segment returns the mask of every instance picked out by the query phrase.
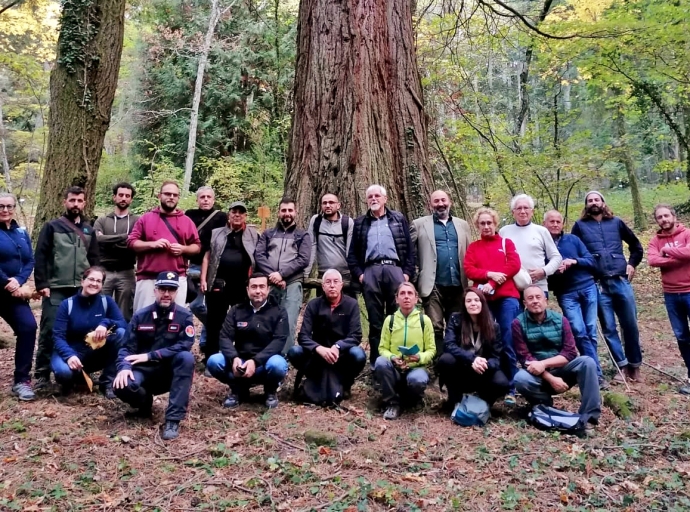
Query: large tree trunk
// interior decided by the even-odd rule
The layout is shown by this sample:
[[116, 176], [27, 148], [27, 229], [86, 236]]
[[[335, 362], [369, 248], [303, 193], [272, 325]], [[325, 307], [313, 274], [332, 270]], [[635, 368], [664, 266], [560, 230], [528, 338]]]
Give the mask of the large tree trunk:
[[42, 179], [40, 199], [34, 225], [34, 236], [46, 221], [63, 213], [62, 194], [67, 187], [74, 185], [85, 187], [87, 200], [86, 215], [90, 217], [93, 211], [95, 186], [105, 135], [109, 125], [112, 105], [116, 89], [123, 42], [125, 0], [66, 0], [63, 4], [56, 62], [50, 77], [50, 94], [49, 135], [45, 169]]
[[645, 229], [647, 224], [642, 204], [638, 180], [636, 174], [634, 162], [630, 154], [626, 139], [626, 135], [625, 120], [622, 106], [618, 104], [616, 112], [614, 116], [614, 127], [617, 140], [616, 145], [618, 149], [618, 156], [620, 161], [625, 167], [630, 187], [633, 208], [634, 222], [634, 226], [636, 230], [641, 231]]
[[0, 157], [2, 161], [2, 166], [4, 179], [5, 183], [5, 187], [8, 192], [12, 192], [12, 186], [10, 170], [6, 152], [6, 141], [5, 137], [6, 133], [4, 125], [3, 117], [2, 102], [2, 98], [0, 98]]
[[410, 2], [405, 0], [376, 1], [368, 0], [302, 0], [300, 4], [293, 118], [287, 167], [285, 191], [296, 198], [302, 219], [319, 210], [320, 197], [326, 193], [335, 193], [340, 197], [344, 210], [353, 216], [366, 210], [365, 190], [371, 184], [381, 184], [388, 189], [389, 205], [412, 217], [422, 214], [433, 186], [433, 179], [427, 156], [427, 132], [421, 84], [416, 62]]

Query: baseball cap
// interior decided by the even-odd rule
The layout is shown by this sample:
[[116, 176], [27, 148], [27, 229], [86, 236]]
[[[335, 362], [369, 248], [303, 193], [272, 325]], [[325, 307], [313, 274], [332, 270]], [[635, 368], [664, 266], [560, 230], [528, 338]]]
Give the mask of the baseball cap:
[[241, 201], [235, 201], [229, 206], [229, 210], [235, 209], [236, 208], [240, 208], [244, 210], [246, 213], [247, 209], [246, 204]]

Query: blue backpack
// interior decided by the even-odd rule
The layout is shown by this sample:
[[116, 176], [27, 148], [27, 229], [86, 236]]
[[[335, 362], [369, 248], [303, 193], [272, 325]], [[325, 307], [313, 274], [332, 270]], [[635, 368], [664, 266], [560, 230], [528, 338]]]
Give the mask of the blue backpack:
[[455, 407], [451, 415], [451, 420], [455, 423], [462, 426], [481, 426], [485, 425], [490, 417], [490, 405], [482, 399], [474, 395], [465, 394], [462, 399]]

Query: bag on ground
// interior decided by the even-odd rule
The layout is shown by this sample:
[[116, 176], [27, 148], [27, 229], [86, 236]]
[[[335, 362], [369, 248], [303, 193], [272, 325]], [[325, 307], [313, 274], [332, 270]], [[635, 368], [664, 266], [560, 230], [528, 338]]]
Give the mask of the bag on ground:
[[581, 420], [580, 415], [541, 404], [533, 407], [528, 416], [530, 423], [540, 430], [551, 431], [556, 431], [573, 435], [580, 435], [584, 433], [585, 427]]
[[490, 405], [482, 399], [474, 395], [465, 394], [462, 399], [455, 407], [451, 415], [451, 420], [455, 423], [462, 426], [482, 426], [486, 424], [490, 416]]

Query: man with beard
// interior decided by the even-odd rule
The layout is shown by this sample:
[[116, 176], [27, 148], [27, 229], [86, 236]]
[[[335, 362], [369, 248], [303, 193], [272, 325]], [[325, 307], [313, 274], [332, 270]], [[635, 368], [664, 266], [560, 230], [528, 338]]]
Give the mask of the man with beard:
[[341, 205], [338, 198], [335, 194], [325, 194], [321, 201], [321, 214], [312, 216], [307, 230], [311, 238], [312, 244], [310, 263], [305, 272], [305, 278], [310, 274], [311, 268], [315, 261], [318, 268], [318, 277], [322, 279], [326, 270], [335, 269], [341, 274], [343, 281], [343, 292], [351, 297], [356, 298], [357, 285], [352, 283], [349, 268], [347, 262], [347, 255], [351, 243], [354, 221], [346, 215], [340, 213]]
[[[580, 220], [576, 221], [572, 229], [572, 234], [580, 238], [595, 260], [597, 276], [599, 280], [598, 307], [598, 314], [605, 340], [610, 349], [619, 368], [624, 369], [630, 380], [637, 381], [641, 379], [639, 367], [643, 363], [637, 321], [637, 312], [633, 290], [631, 284], [637, 266], [642, 261], [643, 249], [639, 240], [623, 220], [615, 216], [605, 203], [604, 197], [599, 191], [589, 191], [585, 197], [585, 205]], [[628, 245], [630, 256], [627, 263], [623, 252], [623, 241]], [[624, 348], [616, 327], [616, 316], [620, 324], [624, 341]], [[620, 374], [614, 376], [614, 382], [622, 380]]]
[[438, 190], [431, 194], [430, 203], [432, 214], [412, 221], [414, 228], [411, 232], [411, 238], [416, 247], [417, 261], [419, 272], [417, 285], [422, 301], [425, 314], [431, 319], [435, 335], [436, 357], [442, 355], [445, 326], [452, 313], [461, 311], [464, 290], [467, 286], [467, 280], [463, 268], [464, 257], [470, 242], [470, 229], [467, 222], [449, 214], [452, 204], [446, 191]]
[[415, 266], [415, 256], [407, 220], [402, 213], [386, 209], [387, 195], [385, 188], [379, 185], [370, 185], [365, 194], [369, 209], [366, 214], [357, 218], [354, 225], [352, 242], [348, 255], [348, 262], [353, 279], [358, 280], [361, 284], [368, 315], [369, 325], [370, 362], [373, 368], [379, 354], [378, 348], [385, 316], [393, 314], [396, 309], [396, 291], [401, 283], [409, 281], [414, 276]]
[[123, 182], [116, 184], [113, 188], [113, 202], [115, 206], [114, 211], [96, 220], [94, 227], [100, 250], [100, 264], [107, 272], [107, 278], [104, 283], [102, 293], [113, 298], [127, 321], [131, 320], [136, 279], [134, 268], [136, 257], [135, 253], [127, 247], [127, 239], [140, 216], [129, 213], [129, 208], [136, 192], [131, 184]]
[[654, 217], [660, 229], [654, 238], [650, 241], [648, 251], [648, 264], [661, 270], [662, 285], [667, 313], [688, 373], [688, 382], [679, 389], [681, 394], [690, 395], [690, 329], [688, 325], [688, 319], [690, 315], [690, 231], [681, 223], [677, 221], [675, 210], [671, 206], [664, 204], [658, 204], [654, 210]]
[[73, 186], [67, 189], [64, 195], [64, 215], [45, 224], [40, 231], [36, 247], [34, 276], [36, 289], [43, 298], [38, 347], [36, 356], [34, 389], [46, 388], [50, 381], [50, 360], [53, 350], [52, 330], [57, 311], [62, 301], [76, 294], [80, 286], [82, 275], [86, 269], [99, 263], [98, 242], [91, 225], [82, 217], [85, 205], [85, 192], [81, 187]]
[[259, 238], [255, 254], [255, 259], [257, 272], [267, 275], [271, 288], [270, 293], [287, 312], [289, 324], [289, 334], [285, 346], [282, 350], [284, 354], [293, 346], [296, 325], [303, 298], [303, 277], [311, 256], [311, 238], [305, 230], [297, 228], [295, 221], [297, 213], [295, 200], [285, 197], [281, 201], [279, 207], [279, 219], [276, 227], [264, 231]]
[[137, 255], [137, 280], [134, 301], [134, 312], [155, 302], [154, 280], [161, 272], [174, 271], [179, 275], [179, 287], [174, 301], [183, 308], [186, 303], [187, 284], [186, 271], [188, 257], [200, 252], [200, 242], [197, 230], [192, 220], [177, 208], [180, 196], [179, 186], [173, 181], [166, 181], [162, 184], [159, 195], [160, 206], [140, 216], [128, 238], [128, 245]]

